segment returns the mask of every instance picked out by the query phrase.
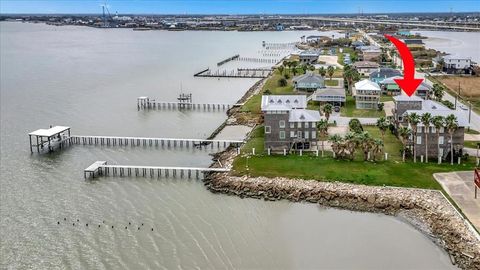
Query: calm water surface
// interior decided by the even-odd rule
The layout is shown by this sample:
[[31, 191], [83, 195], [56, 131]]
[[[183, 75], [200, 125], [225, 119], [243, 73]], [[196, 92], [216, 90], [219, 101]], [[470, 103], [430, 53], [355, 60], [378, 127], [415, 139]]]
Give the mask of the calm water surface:
[[470, 57], [474, 62], [480, 63], [480, 32], [454, 32], [432, 31], [413, 31], [419, 33], [424, 36], [429, 37], [425, 41], [426, 46], [440, 51], [448, 53], [455, 56], [464, 57]]
[[[225, 113], [211, 113], [168, 111], [137, 112], [136, 97], [146, 95], [164, 100], [174, 100], [181, 90], [192, 93], [195, 101], [234, 102], [256, 81], [248, 79], [210, 79], [192, 78], [194, 73], [236, 53], [248, 56], [258, 56], [262, 40], [277, 42], [296, 41], [304, 32], [267, 32], [249, 33], [227, 32], [182, 32], [110, 30], [75, 27], [55, 27], [38, 24], [0, 23], [1, 65], [1, 174], [0, 211], [1, 267], [13, 269], [148, 269], [194, 268], [213, 269], [254, 268], [259, 269], [310, 268], [377, 269], [452, 269], [445, 253], [415, 229], [393, 217], [321, 208], [312, 204], [272, 202], [213, 194], [206, 190], [200, 180], [179, 179], [118, 178], [110, 177], [94, 181], [84, 181], [82, 170], [96, 160], [106, 160], [110, 163], [187, 166], [208, 166], [212, 160], [207, 150], [171, 150], [148, 148], [75, 146], [52, 154], [30, 156], [27, 133], [51, 125], [69, 125], [75, 134], [206, 138], [225, 118]], [[252, 64], [237, 62], [228, 64], [227, 68]]]

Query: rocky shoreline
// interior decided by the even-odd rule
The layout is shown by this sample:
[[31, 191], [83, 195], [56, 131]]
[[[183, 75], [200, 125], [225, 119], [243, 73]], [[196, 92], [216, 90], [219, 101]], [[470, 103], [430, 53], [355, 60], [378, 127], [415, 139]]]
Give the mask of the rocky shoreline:
[[[278, 200], [288, 200], [294, 202], [306, 202], [319, 204], [323, 206], [345, 209], [355, 211], [382, 213], [399, 217], [429, 236], [436, 243], [447, 251], [453, 264], [463, 269], [480, 269], [480, 237], [469, 225], [443, 195], [440, 191], [432, 190], [357, 185], [337, 182], [322, 182], [314, 180], [258, 177], [236, 176], [229, 173], [214, 173], [205, 175], [205, 185], [212, 192], [273, 201]], [[260, 118], [244, 118], [240, 108], [233, 108], [228, 111], [228, 119], [212, 133], [211, 139], [227, 125], [244, 125], [253, 126], [259, 123]], [[236, 148], [230, 148], [214, 155], [215, 162], [212, 167], [220, 163], [224, 167], [231, 168], [234, 159], [237, 155]], [[265, 78], [252, 86], [239, 101], [241, 104], [260, 91], [266, 80]]]
[[[415, 227], [432, 238], [435, 242], [447, 251], [453, 263], [463, 269], [480, 269], [480, 239], [456, 210], [447, 200], [440, 191], [432, 190], [357, 185], [337, 182], [323, 182], [314, 180], [294, 179], [279, 177], [273, 178], [259, 177], [237, 176], [227, 173], [214, 173], [207, 176], [204, 183], [212, 192], [266, 200], [272, 201], [281, 200], [288, 200], [294, 202], [306, 202], [319, 204], [325, 206], [356, 211], [382, 213], [399, 217], [407, 221]], [[236, 149], [229, 149], [217, 155], [223, 166], [231, 166], [236, 154]]]

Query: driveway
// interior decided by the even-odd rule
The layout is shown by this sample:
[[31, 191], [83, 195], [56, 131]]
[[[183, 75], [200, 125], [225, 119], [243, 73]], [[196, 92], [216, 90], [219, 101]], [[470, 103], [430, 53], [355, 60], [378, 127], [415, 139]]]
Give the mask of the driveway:
[[329, 120], [329, 122], [333, 123], [334, 121], [336, 122], [338, 126], [348, 126], [349, 121], [354, 118], [358, 119], [362, 125], [375, 125], [378, 119], [379, 118], [363, 118], [349, 117], [345, 117], [337, 115], [332, 115]]
[[433, 175], [443, 188], [455, 202], [462, 211], [476, 228], [480, 231], [480, 190], [477, 190], [477, 199], [474, 198], [473, 171], [466, 171], [463, 172], [437, 173]]

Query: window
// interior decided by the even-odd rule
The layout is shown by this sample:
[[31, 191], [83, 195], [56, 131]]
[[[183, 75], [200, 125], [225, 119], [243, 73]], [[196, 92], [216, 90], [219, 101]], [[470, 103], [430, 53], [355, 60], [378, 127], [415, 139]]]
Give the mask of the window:
[[290, 122], [290, 128], [292, 128], [292, 130], [295, 126], [293, 122]]
[[285, 120], [280, 120], [279, 123], [279, 127], [281, 128], [285, 128]]
[[297, 126], [298, 128], [302, 128], [302, 122], [298, 122]]
[[311, 137], [312, 139], [316, 139], [317, 131], [312, 131]]
[[271, 133], [271, 126], [265, 126], [265, 133], [267, 134]]
[[417, 133], [422, 133], [422, 127], [421, 126], [417, 126]]
[[444, 136], [440, 136], [438, 141], [440, 145], [441, 144], [444, 144]]
[[290, 137], [293, 138], [295, 137], [295, 131], [290, 131]]
[[309, 139], [309, 132], [305, 132], [304, 135], [305, 139]]
[[279, 138], [281, 139], [285, 139], [285, 131], [280, 131], [279, 134]]
[[416, 139], [417, 143], [416, 141], [417, 144], [422, 144], [422, 136], [417, 136], [417, 141]]
[[433, 125], [431, 128], [431, 132], [434, 133], [436, 133], [436, 129]]
[[305, 122], [305, 128], [309, 128], [309, 122]]
[[439, 130], [440, 133], [444, 133], [444, 128], [442, 126]]

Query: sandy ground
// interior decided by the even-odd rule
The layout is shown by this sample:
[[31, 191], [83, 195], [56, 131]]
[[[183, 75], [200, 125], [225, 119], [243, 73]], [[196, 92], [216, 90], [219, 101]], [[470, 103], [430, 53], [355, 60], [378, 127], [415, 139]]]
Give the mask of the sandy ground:
[[323, 61], [321, 62], [325, 62], [325, 65], [328, 66], [335, 66], [341, 68], [343, 68], [343, 66], [339, 64], [338, 63], [338, 56], [322, 55], [320, 55], [318, 59], [318, 62]]

